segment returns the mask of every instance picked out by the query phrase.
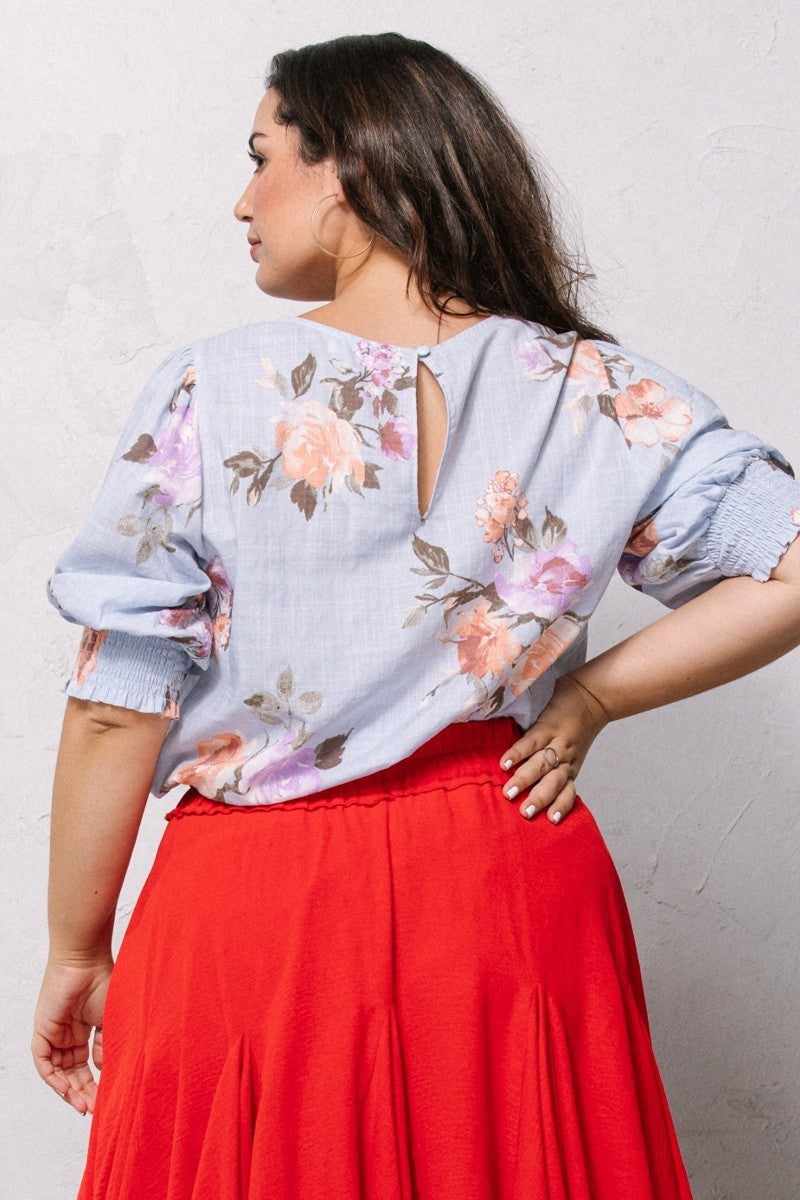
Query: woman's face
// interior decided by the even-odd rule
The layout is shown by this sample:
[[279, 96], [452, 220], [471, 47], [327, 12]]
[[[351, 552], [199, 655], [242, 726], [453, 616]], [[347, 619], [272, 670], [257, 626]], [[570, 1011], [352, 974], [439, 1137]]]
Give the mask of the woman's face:
[[[255, 242], [252, 253], [257, 263], [256, 285], [267, 294], [293, 300], [326, 300], [335, 295], [336, 260], [322, 251], [312, 237], [311, 220], [315, 205], [321, 200], [313, 222], [314, 232], [324, 245], [339, 254], [342, 237], [357, 245], [349, 231], [354, 220], [341, 191], [333, 161], [329, 159], [310, 167], [303, 163], [298, 152], [299, 137], [295, 126], [275, 123], [273, 113], [279, 97], [273, 89], [267, 89], [256, 111], [250, 143], [251, 152], [257, 156], [252, 176], [233, 210], [235, 218], [245, 223], [248, 238]], [[335, 197], [324, 199], [330, 193], [336, 193]]]

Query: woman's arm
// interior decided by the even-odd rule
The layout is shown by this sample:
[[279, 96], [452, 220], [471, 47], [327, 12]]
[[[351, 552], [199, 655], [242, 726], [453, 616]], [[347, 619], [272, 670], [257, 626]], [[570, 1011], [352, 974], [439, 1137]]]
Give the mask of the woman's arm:
[[135, 841], [161, 746], [169, 728], [170, 718], [157, 714], [144, 713], [116, 706], [68, 697], [55, 770], [52, 799], [48, 901], [50, 959], [62, 963], [93, 961], [110, 952], [116, 905]]
[[727, 578], [571, 672], [569, 676], [585, 687], [600, 702], [610, 722], [688, 697], [741, 677], [784, 655], [800, 643], [800, 537], [796, 537], [765, 582], [745, 576]]

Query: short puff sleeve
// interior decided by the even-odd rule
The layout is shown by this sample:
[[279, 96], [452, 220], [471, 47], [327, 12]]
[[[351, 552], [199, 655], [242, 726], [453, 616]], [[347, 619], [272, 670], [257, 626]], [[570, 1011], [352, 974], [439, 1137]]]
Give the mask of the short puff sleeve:
[[72, 673], [61, 688], [66, 695], [178, 718], [182, 700], [209, 664], [213, 640], [213, 626], [206, 602], [210, 583], [203, 539], [203, 489], [196, 372], [190, 345], [171, 352], [155, 369], [140, 392], [124, 426], [112, 458], [82, 528], [58, 559], [46, 586], [47, 598], [67, 621], [84, 626]]
[[639, 508], [617, 569], [624, 582], [674, 610], [726, 577], [745, 576], [764, 582], [800, 530], [800, 486], [792, 465], [782, 451], [752, 432], [732, 428], [724, 412], [713, 399], [683, 379], [652, 361], [623, 350], [620, 358], [630, 368], [625, 387], [610, 394], [613, 414], [624, 434]]

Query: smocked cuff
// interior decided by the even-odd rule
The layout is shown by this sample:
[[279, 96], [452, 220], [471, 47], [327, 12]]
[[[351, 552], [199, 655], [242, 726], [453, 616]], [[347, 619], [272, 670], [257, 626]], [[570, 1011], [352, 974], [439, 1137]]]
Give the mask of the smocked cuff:
[[749, 575], [760, 581], [766, 581], [793, 539], [800, 531], [800, 482], [781, 469], [770, 466], [764, 458], [752, 461], [726, 489], [713, 514], [707, 534], [707, 552], [725, 576]]
[[61, 689], [65, 695], [132, 709], [145, 713], [158, 713], [175, 720], [180, 717], [181, 702], [189, 691], [191, 662], [183, 650], [168, 639], [135, 635], [119, 631], [95, 630], [85, 626], [72, 672]]

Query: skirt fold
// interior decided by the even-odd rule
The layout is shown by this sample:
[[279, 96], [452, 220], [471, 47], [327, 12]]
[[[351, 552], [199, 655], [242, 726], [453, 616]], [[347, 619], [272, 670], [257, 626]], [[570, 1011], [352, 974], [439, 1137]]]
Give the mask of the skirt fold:
[[410, 1135], [410, 1098], [407, 1090], [400, 1033], [394, 1008], [390, 1006], [386, 1011], [382, 1034], [371, 1077], [365, 1110], [364, 1137], [359, 1149], [360, 1177], [359, 1200], [369, 1200], [384, 1193], [389, 1200], [410, 1200], [416, 1193], [413, 1151]]
[[691, 1192], [653, 1047], [635, 939], [619, 877], [595, 819], [581, 795], [559, 827], [541, 815], [527, 822], [502, 793], [501, 754], [521, 733], [513, 719], [449, 725], [402, 763], [363, 779], [281, 804], [241, 808], [219, 805], [190, 790], [166, 816], [165, 831], [119, 948], [104, 1011], [104, 1059], [78, 1200], [691, 1200]]

